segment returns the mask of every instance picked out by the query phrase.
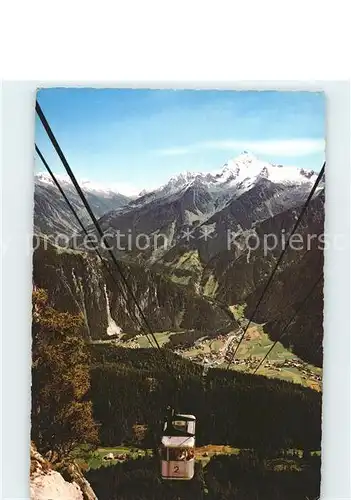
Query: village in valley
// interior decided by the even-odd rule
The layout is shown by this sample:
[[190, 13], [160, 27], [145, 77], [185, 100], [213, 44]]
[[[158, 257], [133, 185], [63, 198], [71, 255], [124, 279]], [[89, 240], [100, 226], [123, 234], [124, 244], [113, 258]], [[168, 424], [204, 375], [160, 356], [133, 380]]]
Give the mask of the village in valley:
[[[263, 330], [262, 325], [253, 324], [249, 327], [244, 339], [235, 357], [233, 355], [246, 324], [246, 320], [240, 320], [240, 329], [215, 336], [204, 336], [197, 339], [192, 344], [186, 343], [173, 347], [167, 345], [174, 332], [167, 332], [155, 333], [160, 345], [170, 347], [175, 353], [204, 367], [204, 374], [210, 368], [226, 368], [230, 365], [230, 369], [241, 371], [245, 373], [253, 373], [258, 365], [269, 349], [273, 342]], [[278, 342], [274, 349], [258, 370], [258, 374], [290, 381], [321, 391], [322, 381], [322, 370], [303, 361]], [[144, 335], [137, 335], [125, 340], [117, 343], [126, 347], [135, 349], [149, 347], [149, 343]]]
[[[238, 341], [241, 335], [242, 329], [237, 332], [226, 335], [220, 335], [214, 339], [200, 339], [196, 341], [192, 349], [177, 349], [176, 352], [197, 363], [201, 364], [206, 368], [221, 367], [225, 368], [229, 365], [233, 369], [241, 371], [253, 373], [263, 357], [270, 347], [272, 343], [266, 334], [261, 333], [260, 340], [249, 334], [239, 349], [237, 355], [233, 360], [233, 355]], [[308, 364], [294, 355], [279, 344], [276, 351], [272, 351], [272, 357], [265, 360], [264, 365], [261, 366], [257, 373], [264, 375], [287, 379], [291, 373], [292, 380], [320, 390], [322, 378], [321, 370]], [[254, 325], [251, 330], [256, 330]]]

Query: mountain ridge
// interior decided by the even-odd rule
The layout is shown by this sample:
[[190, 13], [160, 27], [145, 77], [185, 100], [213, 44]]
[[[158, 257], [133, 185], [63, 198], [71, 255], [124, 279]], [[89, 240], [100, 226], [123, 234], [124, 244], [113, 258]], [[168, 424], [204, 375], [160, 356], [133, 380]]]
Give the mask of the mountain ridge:
[[[141, 252], [138, 248], [137, 239], [140, 234], [152, 240], [161, 235], [166, 240], [167, 251], [181, 240], [184, 234], [193, 233], [198, 228], [214, 225], [211, 230], [217, 230], [216, 224], [223, 225], [222, 237], [226, 230], [231, 230], [239, 226], [247, 230], [254, 222], [271, 217], [280, 212], [302, 203], [306, 198], [317, 176], [314, 171], [299, 170], [293, 167], [282, 167], [268, 164], [246, 153], [229, 166], [228, 162], [216, 175], [191, 173], [183, 174], [172, 178], [168, 183], [156, 190], [149, 192], [121, 207], [106, 213], [100, 218], [100, 224], [104, 232], [112, 236], [118, 235], [120, 244], [114, 247], [122, 259], [129, 254], [134, 258], [152, 262], [162, 257], [164, 250], [151, 245]], [[88, 231], [95, 231], [91, 226]]]
[[[308, 196], [316, 176], [314, 171], [294, 170], [260, 161], [246, 153], [237, 160], [225, 165], [217, 174], [182, 174], [157, 190], [134, 200], [113, 200], [117, 207], [105, 209], [111, 201], [97, 197], [91, 192], [86, 195], [105, 235], [109, 235], [116, 256], [126, 267], [127, 276], [132, 276], [134, 291], [141, 294], [141, 300], [148, 302], [147, 313], [156, 317], [155, 331], [178, 329], [180, 317], [185, 314], [188, 320], [181, 326], [187, 329], [195, 328], [201, 330], [207, 326], [198, 317], [199, 310], [209, 320], [211, 308], [197, 302], [204, 296], [219, 300], [229, 306], [246, 301], [249, 313], [269, 271], [278, 257], [277, 248], [267, 256], [260, 255], [258, 251], [239, 251], [235, 246], [228, 248], [228, 234], [234, 233], [240, 241], [251, 235], [262, 238], [267, 231], [279, 238], [282, 228], [288, 233]], [[100, 271], [88, 271], [97, 265], [83, 244], [84, 234], [79, 233], [78, 248], [85, 257], [75, 258], [58, 250], [50, 254], [56, 256], [48, 266], [46, 261], [52, 257], [40, 250], [35, 252], [35, 277], [39, 285], [51, 289], [60, 272], [62, 284], [57, 285], [62, 297], [57, 299], [61, 308], [67, 303], [71, 310], [76, 301], [83, 307], [87, 300], [90, 318], [87, 325], [93, 339], [106, 338], [109, 332], [134, 331], [127, 317], [123, 301], [111, 293], [112, 286]], [[321, 272], [323, 263], [317, 256], [318, 249], [314, 249], [302, 260], [302, 252], [295, 253], [282, 268], [285, 272], [272, 291], [273, 302], [262, 303], [260, 322], [269, 322], [274, 337], [288, 317], [275, 307], [275, 300], [280, 300], [282, 280], [293, 301], [287, 303], [287, 314], [293, 310], [303, 298], [304, 288]], [[70, 235], [80, 229], [70, 226], [68, 208], [52, 186], [36, 185], [35, 222], [43, 234], [60, 229]], [[321, 356], [312, 352], [321, 342], [323, 330], [318, 309], [322, 310], [322, 289], [318, 289], [312, 309], [316, 314], [315, 320], [309, 321], [310, 328], [314, 329], [312, 351], [304, 345], [303, 322], [299, 319], [286, 339], [288, 347], [294, 345], [301, 355], [321, 365]], [[324, 221], [323, 179], [299, 228], [305, 234], [311, 231], [322, 233]], [[181, 314], [164, 304], [163, 295], [180, 306]], [[155, 301], [147, 290], [145, 279], [151, 279], [153, 292], [159, 298]], [[303, 278], [304, 287], [289, 277], [289, 273]], [[78, 199], [73, 197], [72, 201], [81, 216], [83, 211]], [[90, 235], [96, 230], [85, 217], [84, 222]], [[166, 246], [157, 247], [158, 236], [165, 236]], [[142, 248], [138, 244], [141, 235], [142, 245], [147, 241], [147, 245]], [[52, 266], [58, 268], [56, 274], [51, 273]], [[211, 322], [211, 328], [216, 328], [215, 323]]]
[[245, 152], [235, 158], [228, 160], [221, 168], [210, 172], [199, 172], [185, 171], [171, 177], [167, 183], [154, 190], [145, 193], [131, 202], [131, 206], [135, 206], [139, 203], [145, 203], [165, 196], [169, 196], [195, 183], [207, 185], [208, 188], [213, 191], [220, 190], [231, 190], [235, 188], [247, 189], [259, 176], [264, 177], [269, 179], [276, 183], [290, 183], [294, 184], [313, 183], [317, 177], [317, 173], [313, 170], [277, 165], [264, 161], [260, 160], [250, 153]]

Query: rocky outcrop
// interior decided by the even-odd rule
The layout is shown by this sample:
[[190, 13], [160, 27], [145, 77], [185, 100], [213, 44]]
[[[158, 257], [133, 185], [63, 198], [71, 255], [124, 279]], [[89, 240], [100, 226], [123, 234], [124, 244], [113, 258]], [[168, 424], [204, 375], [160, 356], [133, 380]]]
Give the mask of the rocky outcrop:
[[67, 481], [60, 472], [52, 469], [50, 463], [40, 455], [32, 442], [30, 452], [30, 461], [31, 465], [30, 472], [30, 500], [97, 500], [96, 496], [87, 480], [84, 477], [77, 464], [71, 464], [64, 469], [68, 472], [64, 475], [69, 477]]
[[61, 470], [61, 473], [65, 479], [67, 479], [70, 483], [78, 485], [81, 492], [83, 500], [98, 500], [90, 484], [84, 476], [78, 465], [73, 462], [67, 464], [64, 469]]

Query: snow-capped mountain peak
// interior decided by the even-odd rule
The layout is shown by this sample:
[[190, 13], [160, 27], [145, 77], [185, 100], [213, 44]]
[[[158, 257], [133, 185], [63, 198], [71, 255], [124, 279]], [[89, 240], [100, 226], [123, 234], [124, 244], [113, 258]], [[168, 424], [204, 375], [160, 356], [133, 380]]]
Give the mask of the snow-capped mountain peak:
[[[55, 185], [49, 173], [43, 172], [39, 172], [41, 173], [35, 174], [35, 182], [37, 183], [41, 183], [54, 186]], [[66, 184], [70, 182], [68, 175], [62, 175], [54, 174], [57, 179], [59, 183]]]
[[[122, 184], [105, 184], [93, 182], [89, 180], [85, 179], [77, 179], [83, 191], [90, 193], [107, 197], [111, 197], [115, 195], [121, 195], [129, 197], [134, 197], [138, 195], [138, 190], [137, 190], [130, 186]], [[49, 173], [41, 172], [35, 175], [35, 182], [38, 183], [54, 186], [54, 183]], [[63, 187], [68, 185], [72, 187], [72, 183], [68, 175], [60, 175], [54, 174], [58, 181]]]
[[[227, 161], [220, 169], [208, 172], [196, 172], [187, 170], [171, 177], [167, 183], [156, 189], [138, 191], [122, 184], [113, 184], [107, 185], [86, 180], [79, 181], [83, 191], [99, 196], [112, 199], [119, 195], [126, 196], [135, 201], [131, 203], [130, 208], [136, 207], [163, 198], [176, 197], [191, 187], [196, 190], [205, 189], [216, 199], [243, 193], [251, 188], [258, 182], [264, 179], [275, 184], [283, 184], [292, 186], [313, 183], [318, 175], [314, 171], [279, 165], [275, 165], [257, 158], [254, 154], [245, 151], [236, 157]], [[35, 180], [39, 184], [55, 185], [48, 173], [38, 173]], [[57, 177], [62, 186], [74, 189], [68, 175], [58, 175]]]
[[316, 176], [316, 172], [312, 171], [274, 164], [258, 159], [252, 154], [245, 151], [237, 157], [226, 162], [222, 169], [222, 174], [223, 178], [228, 178], [230, 171], [232, 175], [230, 180], [231, 184], [238, 184], [244, 180], [249, 179], [254, 182], [260, 178], [265, 178], [274, 183], [280, 183], [299, 184], [309, 182], [314, 182]]
[[161, 190], [175, 188], [182, 188], [187, 184], [196, 180], [200, 181], [210, 186], [218, 186], [230, 183], [231, 186], [235, 186], [245, 180], [250, 179], [253, 183], [260, 178], [265, 178], [275, 183], [298, 183], [310, 182], [314, 180], [315, 172], [293, 167], [283, 167], [280, 165], [275, 165], [257, 158], [251, 153], [245, 151], [233, 159], [228, 160], [221, 169], [207, 173], [195, 172], [185, 172], [171, 178], [169, 182], [164, 186], [159, 189]]
[[167, 198], [171, 196], [178, 196], [182, 192], [190, 187], [197, 188], [203, 187], [216, 196], [216, 192], [220, 195], [224, 193], [230, 194], [235, 191], [242, 193], [251, 188], [258, 180], [265, 179], [275, 184], [298, 185], [314, 182], [316, 176], [315, 172], [293, 167], [287, 167], [270, 163], [257, 158], [254, 154], [244, 150], [240, 155], [233, 159], [229, 159], [221, 168], [210, 172], [200, 172], [186, 171], [171, 177], [167, 183], [152, 191], [144, 192], [142, 198], [138, 198], [131, 206], [137, 206], [157, 200], [155, 199]]

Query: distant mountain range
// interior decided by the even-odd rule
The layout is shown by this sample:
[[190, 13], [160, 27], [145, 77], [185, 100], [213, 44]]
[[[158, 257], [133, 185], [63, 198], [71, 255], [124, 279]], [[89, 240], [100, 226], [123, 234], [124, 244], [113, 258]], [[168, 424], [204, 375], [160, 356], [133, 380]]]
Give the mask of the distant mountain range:
[[[279, 204], [283, 209], [301, 198], [316, 178], [316, 172], [290, 167], [285, 167], [264, 162], [245, 152], [235, 159], [229, 161], [219, 170], [209, 173], [200, 173], [186, 172], [171, 178], [168, 183], [153, 191], [142, 191], [139, 196], [133, 198], [120, 193], [117, 185], [106, 186], [86, 181], [79, 182], [97, 218], [105, 216], [102, 221], [106, 230], [110, 223], [113, 228], [120, 224], [120, 231], [128, 225], [137, 232], [143, 231], [143, 224], [146, 231], [160, 230], [163, 221], [146, 222], [145, 218], [149, 219], [150, 211], [155, 210], [157, 216], [166, 217], [164, 222], [175, 226], [178, 231], [184, 227], [197, 225], [224, 209], [230, 209], [230, 204], [242, 198], [245, 193], [250, 193], [255, 196], [254, 190], [261, 186], [260, 192], [267, 187], [279, 186], [269, 199], [272, 204]], [[48, 173], [40, 173], [35, 176], [35, 201], [34, 220], [35, 230], [44, 234], [69, 233], [80, 229]], [[58, 180], [75, 208], [85, 223], [91, 223], [71, 182], [67, 176], [57, 176]], [[138, 227], [131, 227], [129, 223], [136, 221]], [[251, 219], [255, 219], [256, 214], [251, 214]], [[259, 194], [262, 199], [266, 197]], [[174, 238], [178, 236], [176, 231]]]
[[[75, 218], [52, 180], [51, 175], [44, 173], [35, 174], [34, 211], [34, 229], [37, 234], [42, 234], [55, 236], [59, 234], [70, 236], [81, 229]], [[82, 181], [80, 185], [90, 204], [96, 216], [100, 217], [105, 213], [109, 211], [125, 205], [132, 199], [120, 193], [115, 189], [97, 185], [88, 181]], [[84, 224], [91, 222], [89, 217], [77, 193], [68, 176], [62, 176], [58, 175], [57, 178], [61, 186]]]
[[210, 192], [214, 199], [225, 201], [226, 196], [230, 196], [234, 193], [239, 194], [248, 190], [260, 179], [266, 179], [276, 184], [293, 185], [299, 185], [309, 182], [314, 182], [317, 175], [314, 171], [294, 168], [296, 167], [284, 167], [281, 165], [274, 165], [260, 160], [251, 154], [244, 152], [236, 158], [225, 163], [221, 169], [208, 173], [203, 173], [185, 172], [171, 178], [168, 183], [152, 192], [147, 192], [133, 203], [136, 205], [146, 203], [174, 195], [192, 186], [205, 188]]
[[[108, 188], [85, 182], [81, 186], [104, 232], [110, 235], [118, 256], [130, 269], [134, 290], [143, 295], [144, 308], [150, 315], [155, 307], [160, 313], [156, 327], [162, 330], [162, 321], [169, 328], [182, 323], [179, 314], [187, 319], [187, 328], [206, 328], [194, 309], [194, 297], [201, 296], [201, 308], [209, 319], [213, 313], [222, 328], [226, 321], [209, 301], [216, 300], [228, 305], [246, 303], [248, 315], [280, 252], [278, 248], [264, 256], [261, 248], [251, 252], [246, 248], [228, 245], [228, 235], [235, 234], [241, 242], [250, 235], [261, 238], [268, 232], [280, 238], [282, 230], [288, 235], [317, 177], [317, 172], [267, 163], [245, 152], [238, 157], [229, 161], [219, 170], [209, 173], [181, 173], [156, 190], [145, 192], [133, 199], [120, 194], [115, 188]], [[314, 244], [310, 251], [290, 251], [271, 287], [270, 297], [263, 303], [258, 314], [260, 322], [270, 324], [272, 336], [277, 336], [282, 326], [304, 297], [310, 286], [323, 269], [323, 252]], [[65, 296], [64, 303], [58, 298], [59, 306], [67, 305], [67, 297], [74, 296], [76, 302], [90, 310], [88, 321], [93, 338], [104, 338], [107, 329], [97, 326], [95, 301], [111, 301], [111, 312], [106, 313], [106, 306], [99, 305], [99, 325], [107, 325], [111, 318], [126, 332], [131, 326], [125, 315], [125, 308], [112, 285], [102, 274], [89, 271], [94, 265], [92, 260], [86, 270], [74, 255], [66, 258], [62, 256], [59, 260], [63, 280], [70, 289], [68, 296], [64, 286], [60, 293]], [[80, 229], [57, 189], [46, 175], [38, 174], [35, 180], [35, 203], [34, 220], [35, 232], [44, 235], [64, 234], [69, 237]], [[298, 316], [284, 342], [310, 362], [321, 364], [323, 292], [321, 285], [316, 291], [306, 316]], [[299, 229], [306, 236], [308, 232], [322, 233], [324, 222], [324, 179], [320, 185]], [[95, 232], [72, 186], [66, 178], [61, 178], [62, 186], [90, 233]], [[35, 274], [42, 285], [57, 291], [57, 284], [50, 284], [54, 276], [41, 268], [45, 265], [42, 253], [40, 259], [36, 257]], [[179, 311], [165, 304], [163, 297], [182, 297]], [[92, 297], [92, 287], [106, 292], [99, 292], [100, 299]], [[149, 273], [150, 289], [145, 280], [145, 269]], [[286, 299], [284, 308], [280, 306], [282, 299]], [[99, 284], [90, 283], [89, 279], [97, 280]], [[217, 321], [210, 321], [211, 329]], [[308, 323], [308, 332], [303, 330]], [[69, 307], [75, 309], [74, 302]]]
[[[103, 215], [100, 220], [101, 228], [110, 235], [119, 234], [119, 249], [127, 248], [120, 254], [124, 257], [129, 254], [142, 260], [152, 262], [159, 259], [165, 252], [159, 243], [165, 241], [167, 251], [191, 233], [190, 239], [197, 239], [197, 247], [203, 249], [203, 254], [207, 253], [206, 259], [213, 257], [217, 252], [226, 248], [228, 231], [249, 229], [254, 224], [300, 204], [305, 200], [317, 176], [316, 172], [287, 167], [278, 166], [261, 161], [246, 152], [237, 158], [226, 163], [223, 168], [212, 173], [187, 173], [171, 178], [167, 184]], [[136, 244], [137, 237], [142, 234], [149, 236], [151, 243], [147, 248], [139, 251]], [[199, 231], [206, 232], [211, 236], [204, 242]]]

